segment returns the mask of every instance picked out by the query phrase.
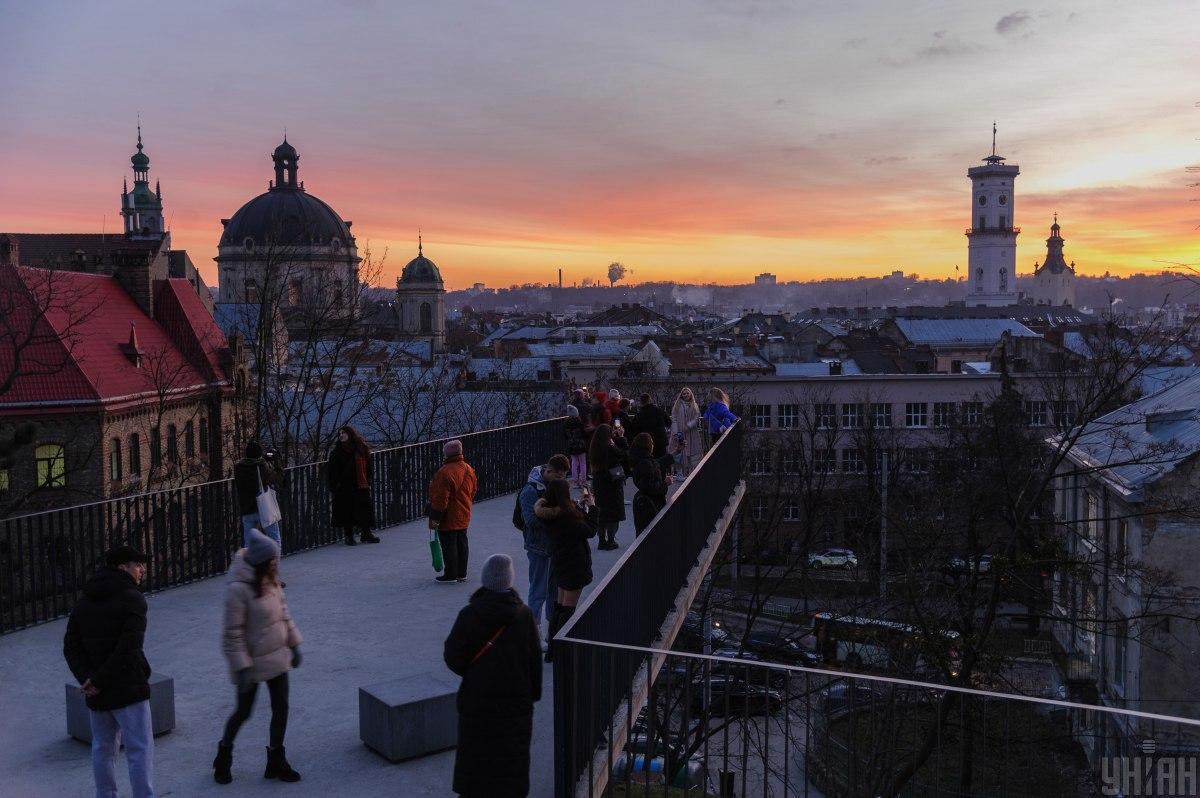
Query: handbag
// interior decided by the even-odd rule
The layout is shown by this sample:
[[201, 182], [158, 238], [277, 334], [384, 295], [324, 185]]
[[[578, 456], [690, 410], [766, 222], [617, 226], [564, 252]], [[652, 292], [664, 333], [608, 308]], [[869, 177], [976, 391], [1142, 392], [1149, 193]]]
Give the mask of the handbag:
[[258, 482], [258, 491], [256, 498], [260, 529], [264, 529], [278, 523], [282, 517], [276, 493], [275, 488], [264, 488], [261, 472], [256, 464], [255, 469]]
[[443, 554], [439, 539], [435, 530], [431, 529], [429, 545], [430, 549], [433, 569], [437, 572], [444, 571], [444, 563]]

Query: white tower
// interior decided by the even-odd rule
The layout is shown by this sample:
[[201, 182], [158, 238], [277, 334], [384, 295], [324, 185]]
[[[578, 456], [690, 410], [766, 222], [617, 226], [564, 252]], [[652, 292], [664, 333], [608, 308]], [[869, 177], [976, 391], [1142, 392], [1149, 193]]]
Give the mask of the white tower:
[[423, 244], [418, 236], [418, 255], [405, 266], [397, 283], [397, 305], [401, 338], [412, 340], [429, 340], [432, 354], [444, 353], [446, 335], [444, 301], [445, 292], [443, 279], [437, 266], [423, 254]]
[[971, 215], [972, 225], [966, 232], [969, 242], [967, 285], [965, 298], [967, 306], [1002, 306], [1016, 304], [1018, 300], [1016, 288], [1016, 237], [1021, 230], [1014, 225], [1015, 211], [1014, 182], [1019, 172], [1018, 165], [1004, 165], [1004, 158], [995, 153], [996, 128], [994, 123], [992, 154], [983, 159], [985, 165], [969, 168], [968, 175], [972, 182]]

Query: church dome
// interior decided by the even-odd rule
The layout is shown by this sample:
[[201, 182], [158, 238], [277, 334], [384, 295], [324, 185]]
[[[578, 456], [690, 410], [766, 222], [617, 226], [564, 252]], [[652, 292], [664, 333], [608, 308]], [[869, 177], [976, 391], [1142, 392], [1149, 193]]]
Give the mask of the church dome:
[[400, 283], [443, 283], [439, 269], [433, 262], [422, 254], [420, 254], [405, 266], [400, 279]]
[[282, 158], [290, 158], [294, 159], [298, 158], [298, 154], [296, 150], [286, 139], [273, 151], [273, 158], [277, 159]]
[[255, 197], [241, 207], [226, 224], [220, 245], [239, 245], [248, 237], [260, 245], [272, 243], [286, 245], [329, 245], [335, 238], [347, 247], [353, 240], [348, 226], [330, 206], [315, 196], [299, 190], [272, 190]]

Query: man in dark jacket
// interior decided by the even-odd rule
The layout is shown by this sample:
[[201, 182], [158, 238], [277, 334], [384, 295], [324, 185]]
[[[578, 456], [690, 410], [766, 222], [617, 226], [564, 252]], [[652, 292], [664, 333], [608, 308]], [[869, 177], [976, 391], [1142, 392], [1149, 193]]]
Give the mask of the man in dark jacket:
[[90, 712], [92, 739], [92, 762], [97, 795], [117, 796], [115, 769], [119, 746], [124, 743], [132, 792], [135, 798], [153, 798], [153, 747], [149, 678], [151, 670], [142, 650], [147, 621], [147, 604], [138, 587], [146, 572], [147, 557], [129, 546], [120, 546], [107, 553], [107, 566], [99, 570], [84, 586], [83, 593], [69, 617], [63, 647], [64, 656], [83, 693]]
[[643, 432], [649, 433], [653, 441], [653, 453], [656, 458], [661, 458], [667, 455], [668, 439], [668, 431], [671, 426], [671, 416], [655, 403], [650, 395], [643, 393], [639, 399], [639, 408], [634, 418], [634, 433]]
[[483, 587], [473, 594], [468, 605], [461, 610], [444, 645], [444, 659], [449, 669], [463, 677], [457, 698], [458, 716], [458, 741], [452, 790], [466, 798], [523, 798], [529, 793], [529, 766], [534, 702], [540, 700], [542, 687], [542, 665], [538, 631], [530, 611], [513, 589], [513, 562], [507, 555], [497, 554], [490, 557], [483, 567]]
[[244, 545], [249, 545], [250, 529], [258, 529], [281, 545], [280, 527], [278, 522], [265, 526], [260, 526], [257, 501], [257, 496], [266, 488], [278, 488], [278, 475], [275, 469], [264, 457], [264, 453], [260, 444], [252, 440], [246, 446], [245, 457], [234, 465], [233, 476], [242, 523], [244, 539]]
[[[547, 483], [555, 479], [566, 479], [571, 465], [564, 455], [556, 454], [544, 466], [536, 466], [531, 470], [527, 482], [519, 492], [517, 500], [524, 525], [524, 546], [529, 562], [529, 582], [528, 605], [533, 614], [535, 623], [540, 624], [544, 606], [553, 606], [556, 589], [550, 565], [550, 542], [544, 522], [537, 517], [534, 511], [537, 500], [543, 496]], [[549, 622], [551, 614], [548, 608], [544, 616]]]

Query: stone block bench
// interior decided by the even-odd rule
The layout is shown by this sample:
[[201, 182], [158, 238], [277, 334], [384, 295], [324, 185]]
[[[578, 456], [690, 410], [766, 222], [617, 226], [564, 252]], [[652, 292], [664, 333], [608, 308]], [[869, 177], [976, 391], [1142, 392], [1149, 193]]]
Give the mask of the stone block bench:
[[[172, 731], [175, 727], [174, 683], [172, 678], [159, 673], [152, 673], [148, 680], [151, 692], [150, 701], [153, 735], [157, 736]], [[82, 742], [90, 744], [92, 740], [90, 721], [90, 714], [78, 684], [69, 681], [65, 686], [67, 729], [69, 736]]]
[[457, 743], [456, 679], [441, 673], [424, 673], [359, 688], [360, 739], [370, 748], [393, 763], [454, 747]]

